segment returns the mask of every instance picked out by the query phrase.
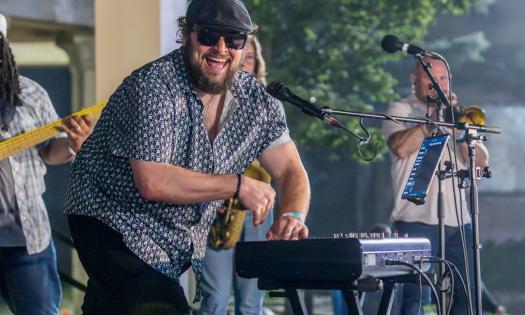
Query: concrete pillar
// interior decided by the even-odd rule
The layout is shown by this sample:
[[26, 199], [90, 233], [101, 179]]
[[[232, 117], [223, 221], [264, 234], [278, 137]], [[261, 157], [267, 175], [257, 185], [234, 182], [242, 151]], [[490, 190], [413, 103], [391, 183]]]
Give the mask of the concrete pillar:
[[72, 78], [72, 112], [77, 111], [82, 107], [86, 107], [95, 104], [95, 49], [94, 47], [95, 41], [92, 35], [74, 35], [72, 36], [62, 36], [57, 41], [57, 45], [65, 50], [70, 59], [70, 67]]
[[112, 93], [129, 73], [140, 66], [156, 59], [177, 47], [176, 40], [177, 34], [176, 19], [185, 14], [186, 0], [96, 0], [95, 4], [96, 90], [96, 98], [98, 102], [108, 99]]
[[[95, 58], [94, 40], [93, 35], [78, 35], [68, 34], [57, 37], [56, 44], [67, 52], [70, 60], [70, 65], [72, 89], [71, 111], [74, 112], [80, 110], [80, 108], [89, 106], [95, 103]], [[76, 280], [86, 284], [88, 277], [79, 260], [76, 250], [71, 250], [71, 276]], [[71, 304], [74, 310], [80, 310], [84, 297], [84, 292], [73, 288]]]

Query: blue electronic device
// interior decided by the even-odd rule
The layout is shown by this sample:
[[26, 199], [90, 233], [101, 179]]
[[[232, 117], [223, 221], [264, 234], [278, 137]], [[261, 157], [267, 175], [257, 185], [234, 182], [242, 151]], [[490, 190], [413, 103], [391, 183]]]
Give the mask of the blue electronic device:
[[424, 204], [425, 198], [428, 193], [433, 176], [436, 174], [437, 168], [445, 147], [449, 139], [449, 134], [444, 134], [425, 138], [421, 146], [406, 184], [401, 198], [411, 201], [418, 205]]

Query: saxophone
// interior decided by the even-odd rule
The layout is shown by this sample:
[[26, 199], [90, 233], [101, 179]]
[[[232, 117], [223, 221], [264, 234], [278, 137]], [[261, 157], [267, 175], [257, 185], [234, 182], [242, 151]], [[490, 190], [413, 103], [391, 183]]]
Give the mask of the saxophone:
[[[209, 244], [211, 248], [219, 250], [220, 249], [228, 249], [233, 248], [239, 239], [242, 232], [244, 222], [247, 210], [242, 208], [240, 201], [236, 198], [231, 198], [226, 201], [224, 207], [226, 208], [224, 212], [217, 212], [215, 220], [212, 225], [209, 237]], [[268, 183], [270, 182], [271, 178], [269, 174], [265, 171], [256, 159], [245, 172], [243, 175], [249, 177]]]

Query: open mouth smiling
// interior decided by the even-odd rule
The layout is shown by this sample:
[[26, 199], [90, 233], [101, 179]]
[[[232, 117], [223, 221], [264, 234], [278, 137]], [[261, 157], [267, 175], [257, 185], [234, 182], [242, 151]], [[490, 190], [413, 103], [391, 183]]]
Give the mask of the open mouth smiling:
[[211, 70], [211, 72], [217, 73], [221, 73], [227, 68], [226, 66], [231, 62], [231, 58], [226, 58], [218, 56], [206, 56], [205, 59], [207, 67]]

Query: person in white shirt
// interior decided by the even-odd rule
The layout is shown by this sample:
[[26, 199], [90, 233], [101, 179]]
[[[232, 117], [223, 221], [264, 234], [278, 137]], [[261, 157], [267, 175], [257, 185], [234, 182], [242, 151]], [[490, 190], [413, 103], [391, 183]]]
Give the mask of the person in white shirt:
[[[424, 205], [418, 206], [405, 199], [400, 198], [424, 138], [430, 136], [433, 132], [433, 127], [429, 125], [399, 124], [388, 121], [383, 124], [383, 132], [391, 153], [392, 161], [391, 172], [395, 199], [391, 219], [399, 233], [411, 236], [428, 238], [432, 243], [432, 256], [439, 256], [439, 232], [437, 207], [438, 187], [438, 179], [434, 175]], [[443, 180], [444, 201], [446, 250], [446, 259], [454, 263], [459, 269], [465, 281], [465, 266], [459, 227], [463, 226], [465, 230], [467, 254], [471, 281], [471, 295], [474, 291], [472, 247], [472, 227], [464, 191], [453, 185], [452, 178]], [[436, 105], [427, 103], [428, 96], [435, 99], [436, 93], [432, 88], [429, 79], [419, 62], [414, 73], [410, 78], [414, 88], [414, 93], [400, 101], [391, 103], [388, 109], [388, 115], [424, 118], [428, 114], [429, 118], [436, 120]], [[418, 285], [414, 284], [405, 285], [403, 303], [402, 314], [413, 315], [424, 311], [418, 310], [421, 297]], [[447, 70], [442, 61], [428, 57], [423, 60], [431, 65], [430, 70], [446, 94], [449, 95], [449, 79]], [[450, 314], [467, 314], [468, 301], [461, 286], [456, 284], [452, 310]], [[457, 152], [457, 169], [464, 169], [468, 168], [468, 145], [463, 141], [456, 140]], [[477, 143], [476, 165], [482, 168], [488, 165], [488, 151], [482, 143]], [[450, 161], [455, 165], [454, 153], [446, 148], [441, 161]], [[424, 297], [424, 301], [429, 302], [429, 292], [427, 287]], [[464, 131], [457, 130], [456, 135]], [[453, 183], [458, 183], [456, 178]], [[460, 284], [459, 279], [455, 283]], [[457, 208], [455, 203], [457, 199]]]

